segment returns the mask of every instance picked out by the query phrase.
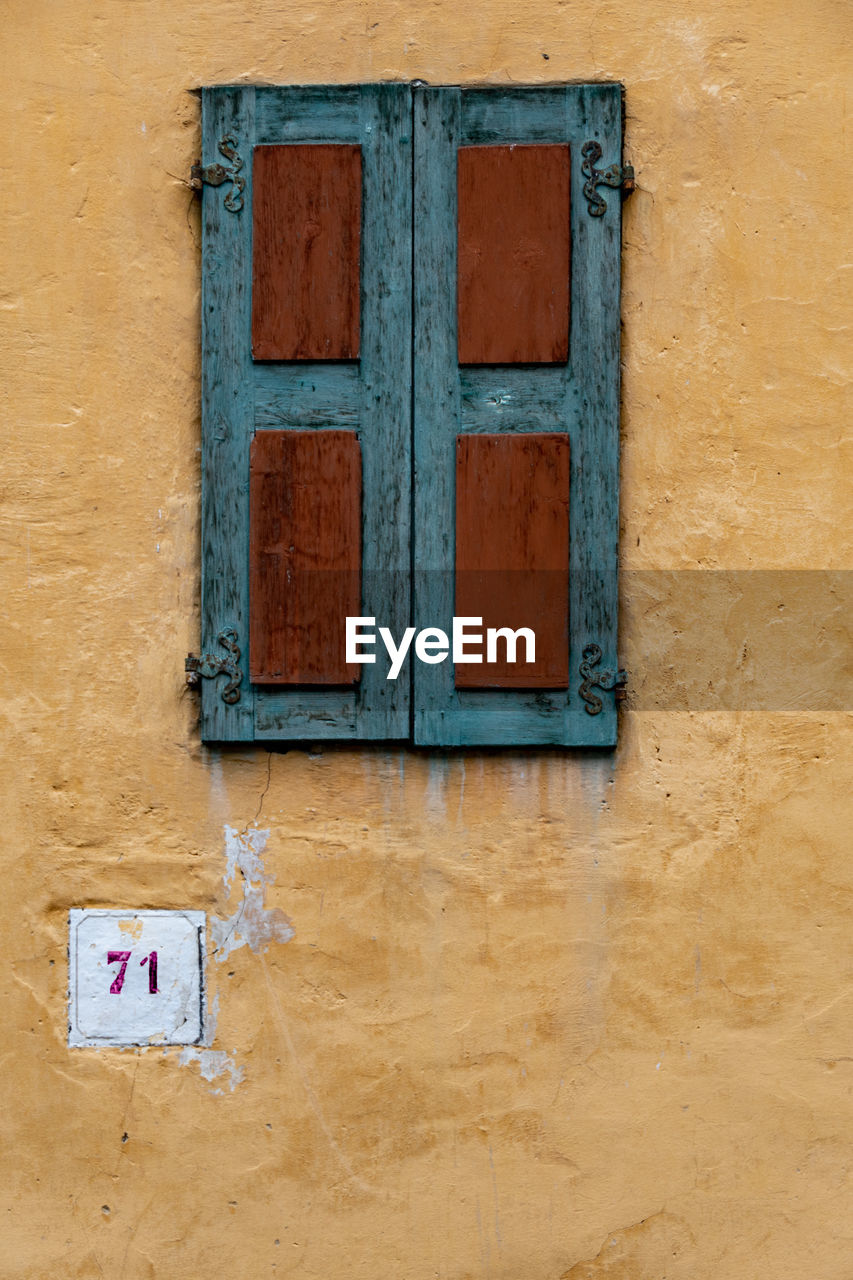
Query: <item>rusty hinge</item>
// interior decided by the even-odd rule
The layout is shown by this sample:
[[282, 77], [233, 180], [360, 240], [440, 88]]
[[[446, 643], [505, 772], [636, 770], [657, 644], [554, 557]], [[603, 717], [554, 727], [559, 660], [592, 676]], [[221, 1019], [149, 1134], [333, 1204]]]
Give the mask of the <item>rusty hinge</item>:
[[623, 199], [633, 192], [636, 186], [633, 166], [614, 164], [600, 170], [596, 166], [602, 155], [601, 146], [595, 141], [587, 141], [582, 148], [583, 163], [581, 167], [584, 179], [583, 193], [588, 202], [590, 215], [594, 217], [603, 216], [607, 208], [606, 203], [597, 190], [598, 186], [603, 185], [613, 188], [619, 188]]
[[190, 186], [195, 190], [201, 191], [204, 185], [219, 186], [227, 182], [232, 184], [231, 190], [226, 193], [224, 201], [225, 208], [232, 212], [239, 212], [243, 207], [243, 193], [245, 189], [245, 178], [239, 175], [244, 163], [237, 151], [237, 140], [231, 135], [225, 135], [218, 144], [219, 151], [232, 165], [227, 166], [217, 162], [203, 167], [200, 162], [191, 166]]
[[615, 702], [622, 702], [626, 696], [627, 673], [623, 670], [612, 671], [607, 669], [600, 671], [592, 670], [601, 662], [602, 650], [598, 644], [592, 643], [583, 648], [583, 659], [579, 668], [582, 679], [579, 692], [585, 703], [585, 711], [591, 715], [598, 715], [603, 707], [603, 700], [593, 691], [593, 687], [614, 692]]
[[223, 674], [229, 676], [229, 680], [221, 692], [222, 700], [229, 704], [234, 704], [240, 700], [240, 685], [242, 681], [242, 672], [240, 665], [241, 652], [238, 643], [238, 633], [232, 628], [225, 628], [217, 635], [217, 642], [227, 650], [229, 656], [219, 658], [211, 654], [198, 655], [189, 653], [185, 661], [186, 683], [191, 688], [199, 688], [202, 678], [211, 679]]

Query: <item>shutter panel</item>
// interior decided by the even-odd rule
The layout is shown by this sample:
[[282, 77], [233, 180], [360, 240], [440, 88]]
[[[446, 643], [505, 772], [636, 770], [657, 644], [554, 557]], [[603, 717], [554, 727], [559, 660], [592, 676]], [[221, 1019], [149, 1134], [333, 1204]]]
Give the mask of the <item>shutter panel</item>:
[[256, 360], [331, 360], [356, 358], [359, 354], [360, 254], [362, 190], [361, 148], [355, 145], [303, 145], [256, 146], [253, 161], [253, 236], [252, 351]]
[[[464, 564], [471, 537], [470, 495], [456, 492], [456, 437], [564, 433], [570, 445], [569, 547], [564, 569], [570, 634], [559, 672], [568, 674], [568, 689], [471, 688], [450, 663], [413, 665], [413, 741], [425, 745], [614, 745], [617, 713], [612, 698], [593, 716], [580, 694], [583, 647], [594, 642], [602, 649], [602, 666], [616, 667], [616, 564], [618, 531], [619, 281], [621, 213], [619, 192], [606, 190], [606, 214], [591, 216], [580, 161], [585, 143], [598, 142], [607, 164], [621, 161], [621, 88], [616, 84], [504, 89], [415, 88], [415, 283], [414, 298], [415, 626], [438, 626], [450, 633], [456, 603], [471, 602], [466, 582], [454, 583], [456, 563]], [[477, 214], [477, 238], [471, 232], [471, 210], [458, 204], [469, 200], [471, 149], [495, 148], [481, 191], [493, 181], [506, 148], [530, 149], [549, 194], [542, 215], [559, 227], [552, 210], [566, 206], [538, 151], [570, 155], [570, 316], [567, 363], [529, 363], [549, 352], [539, 335], [535, 351], [525, 344], [525, 323], [500, 323], [513, 334], [509, 344], [480, 325], [471, 305], [471, 251], [478, 239], [503, 235], [499, 219]], [[538, 334], [544, 283], [535, 272], [512, 272], [522, 298], [511, 306], [522, 316], [532, 306]], [[556, 229], [541, 237], [539, 260], [546, 245], [569, 266]], [[539, 516], [534, 510], [506, 515], [516, 526], [538, 526]], [[519, 199], [524, 217], [529, 217], [531, 184], [538, 195], [539, 181], [530, 176]], [[552, 359], [562, 358], [561, 332], [545, 329]], [[513, 259], [512, 235], [495, 251]]]
[[250, 678], [255, 684], [350, 685], [357, 682], [362, 667], [345, 662], [345, 617], [359, 614], [361, 579], [361, 458], [356, 434], [342, 431], [264, 431], [255, 433], [250, 452]]
[[[219, 142], [230, 137], [243, 163], [243, 209], [236, 213], [225, 208], [222, 188], [205, 187], [203, 199], [203, 499], [202, 649], [213, 654], [224, 627], [237, 633], [243, 676], [238, 703], [222, 702], [222, 681], [203, 681], [202, 736], [209, 741], [402, 738], [409, 730], [408, 688], [405, 681], [387, 682], [381, 662], [361, 667], [361, 679], [349, 686], [317, 687], [313, 676], [344, 676], [324, 634], [313, 634], [307, 597], [289, 603], [301, 616], [281, 612], [270, 624], [280, 635], [249, 636], [249, 628], [268, 625], [270, 600], [250, 618], [250, 446], [255, 433], [331, 434], [350, 432], [360, 451], [363, 475], [361, 526], [362, 565], [359, 615], [373, 616], [400, 635], [410, 619], [411, 335], [411, 98], [409, 85], [330, 86], [326, 87], [227, 87], [202, 91], [204, 162], [219, 160]], [[275, 651], [289, 632], [300, 637], [293, 659], [284, 658], [285, 684], [267, 682], [263, 661], [255, 670], [264, 682], [250, 680], [249, 655]], [[285, 477], [289, 464], [308, 465], [304, 444], [280, 454]], [[323, 498], [313, 510], [303, 506], [298, 517], [305, 528], [328, 508]], [[253, 220], [258, 234], [256, 262], [252, 260]], [[260, 205], [254, 210], [254, 176], [260, 187]], [[313, 271], [311, 256], [323, 258], [323, 271]], [[332, 545], [341, 538], [342, 528], [328, 531]], [[360, 298], [355, 298], [354, 282], [360, 274]]]
[[457, 152], [458, 248], [457, 294], [458, 358], [461, 364], [562, 363], [568, 359], [570, 230], [569, 219], [569, 148], [564, 145], [461, 146]]
[[455, 553], [455, 615], [481, 617], [484, 629], [516, 631], [535, 626], [535, 660], [529, 663], [525, 640], [515, 641], [516, 661], [509, 661], [509, 636], [501, 635], [498, 660], [459, 664], [455, 668], [455, 688], [568, 688], [569, 439], [564, 433], [481, 435], [471, 433], [457, 437]]

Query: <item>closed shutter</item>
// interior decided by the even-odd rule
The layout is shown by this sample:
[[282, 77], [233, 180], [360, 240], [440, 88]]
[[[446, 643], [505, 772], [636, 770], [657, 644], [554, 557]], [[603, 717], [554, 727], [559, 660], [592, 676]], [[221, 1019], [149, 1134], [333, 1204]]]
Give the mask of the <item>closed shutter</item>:
[[380, 663], [347, 670], [343, 655], [346, 613], [374, 615], [398, 635], [410, 621], [411, 331], [411, 99], [408, 85], [321, 87], [226, 87], [203, 91], [204, 158], [217, 158], [221, 140], [231, 138], [243, 161], [243, 208], [234, 213], [216, 188], [205, 190], [203, 228], [203, 523], [202, 646], [215, 654], [219, 636], [227, 627], [237, 634], [243, 674], [239, 701], [224, 703], [220, 682], [203, 681], [202, 734], [207, 741], [401, 738], [409, 735], [409, 697], [405, 681], [389, 682]]
[[[419, 745], [610, 746], [617, 740], [615, 700], [589, 693], [599, 671], [616, 668], [617, 613], [620, 196], [605, 186], [597, 195], [591, 163], [618, 164], [621, 157], [621, 86], [611, 84], [469, 89], [388, 84], [326, 87], [222, 87], [203, 91], [204, 160], [228, 159], [244, 184], [236, 199], [208, 186], [203, 205], [203, 365], [202, 646], [207, 655], [239, 654], [241, 682], [202, 681], [202, 735], [206, 741], [410, 739]], [[346, 662], [345, 618], [356, 614], [401, 638], [407, 626], [453, 631], [453, 617], [481, 617], [482, 663], [420, 662], [411, 652], [397, 680], [387, 680], [388, 656], [377, 643], [374, 663]]]
[[[616, 667], [618, 505], [620, 196], [608, 191], [604, 215], [593, 215], [584, 194], [583, 147], [595, 141], [609, 161], [621, 159], [621, 89], [613, 83], [540, 88], [474, 89], [418, 87], [415, 91], [415, 290], [414, 295], [415, 625], [450, 629], [460, 606], [508, 620], [537, 630], [537, 671], [495, 669], [414, 664], [413, 741], [426, 745], [612, 745], [616, 739], [616, 708], [610, 696], [596, 715], [580, 694], [585, 646], [601, 648], [601, 667]], [[559, 469], [568, 466], [569, 490], [563, 512]], [[554, 453], [554, 434], [566, 440], [566, 450]], [[480, 546], [474, 546], [479, 509]]]

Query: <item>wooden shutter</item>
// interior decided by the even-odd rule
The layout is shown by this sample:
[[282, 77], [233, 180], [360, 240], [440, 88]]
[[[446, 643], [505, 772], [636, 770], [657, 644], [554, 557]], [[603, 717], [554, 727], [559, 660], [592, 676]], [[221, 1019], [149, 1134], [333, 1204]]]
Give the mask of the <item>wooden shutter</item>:
[[[601, 669], [616, 669], [617, 610], [620, 193], [605, 185], [595, 192], [595, 173], [621, 160], [621, 86], [612, 84], [466, 89], [387, 84], [325, 87], [223, 87], [202, 91], [203, 165], [224, 164], [238, 181], [204, 188], [202, 300], [202, 651], [212, 659], [237, 657], [241, 680], [203, 679], [201, 729], [205, 741], [407, 738], [424, 745], [561, 745], [607, 747], [616, 741], [616, 708], [610, 696], [599, 710], [582, 696], [584, 649], [597, 645]], [[286, 503], [295, 472], [322, 474], [323, 436], [361, 459], [361, 580], [350, 579], [343, 604], [401, 636], [406, 626], [451, 628], [454, 614], [469, 606], [489, 624], [488, 591], [475, 598], [457, 572], [477, 541], [476, 459], [492, 437], [509, 470], [480, 512], [505, 538], [512, 524], [536, 552], [498, 573], [530, 572], [546, 549], [565, 576], [542, 604], [523, 605], [542, 615], [545, 664], [530, 687], [508, 687], [513, 672], [492, 670], [485, 688], [445, 663], [408, 662], [410, 677], [388, 682], [383, 657], [352, 674], [325, 628], [338, 606], [295, 594], [275, 612], [280, 527], [251, 528], [250, 460], [253, 437], [292, 433], [261, 488], [280, 486], [274, 504]], [[324, 548], [333, 572], [354, 573], [344, 548], [353, 549], [354, 470], [342, 465], [340, 502], [294, 503], [295, 521], [304, 530], [338, 510]], [[526, 489], [515, 469], [526, 449], [508, 442], [530, 436], [529, 454], [568, 468], [568, 532], [558, 521], [543, 543], [544, 509], [558, 498], [542, 475]], [[261, 582], [258, 614], [252, 619], [252, 574]], [[535, 445], [533, 438], [565, 440], [567, 447]]]
[[[316, 474], [322, 451], [312, 454], [304, 440], [346, 432], [361, 456], [362, 479], [360, 599], [355, 613], [373, 615], [399, 635], [410, 620], [411, 329], [411, 94], [407, 84], [303, 88], [236, 86], [202, 91], [203, 163], [222, 161], [222, 140], [242, 159], [243, 208], [236, 212], [224, 203], [228, 187], [205, 187], [203, 197], [203, 504], [202, 649], [221, 657], [219, 637], [227, 627], [237, 634], [242, 675], [239, 701], [225, 702], [222, 679], [202, 682], [202, 736], [209, 741], [402, 738], [409, 734], [409, 699], [406, 681], [388, 682], [380, 662], [362, 667], [357, 683], [337, 684], [346, 676], [326, 624], [312, 618], [310, 593], [291, 597], [287, 611], [274, 615], [268, 598], [253, 619], [250, 607], [250, 450], [255, 433], [294, 433], [293, 447], [280, 452], [279, 499], [287, 499], [289, 466]], [[303, 503], [296, 514], [304, 530], [331, 505], [315, 492], [319, 507]], [[329, 536], [340, 554], [344, 527], [351, 528], [352, 503], [342, 525]], [[281, 647], [288, 634], [298, 642], [288, 658]], [[258, 174], [260, 197], [255, 210], [253, 175]], [[345, 608], [357, 603], [350, 580]], [[260, 543], [271, 536], [270, 526], [256, 531]], [[353, 496], [352, 468], [342, 473]], [[256, 635], [266, 625], [280, 634]], [[252, 681], [250, 654], [259, 661]], [[253, 263], [253, 222], [257, 255]]]
[[[457, 438], [564, 434], [570, 447], [569, 549], [564, 588], [568, 598], [568, 638], [559, 673], [567, 676], [567, 689], [472, 688], [467, 672], [461, 679], [450, 661], [434, 665], [414, 664], [413, 717], [415, 742], [426, 745], [613, 745], [616, 735], [616, 709], [612, 698], [593, 716], [580, 694], [583, 648], [593, 642], [602, 648], [602, 666], [616, 667], [616, 563], [618, 532], [619, 273], [621, 216], [619, 191], [603, 188], [606, 213], [595, 217], [584, 194], [583, 147], [590, 141], [602, 147], [603, 165], [621, 162], [621, 93], [619, 85], [597, 84], [540, 88], [415, 88], [415, 282], [414, 299], [415, 625], [450, 629], [457, 604], [466, 602], [466, 583], [456, 584], [455, 571], [470, 545], [474, 496], [457, 492]], [[495, 328], [478, 320], [472, 300], [486, 294], [485, 276], [471, 284], [479, 263], [508, 257], [516, 299], [501, 303], [518, 313]], [[516, 203], [515, 231], [494, 208], [497, 185], [511, 174], [508, 147], [530, 159]], [[548, 228], [539, 239], [531, 233], [531, 184], [549, 194], [539, 203]], [[545, 157], [569, 160], [568, 201]], [[539, 268], [548, 252], [554, 256], [548, 270], [565, 274], [550, 291]], [[507, 523], [537, 525], [536, 513], [507, 510]], [[533, 270], [525, 272], [518, 246], [527, 236]], [[531, 346], [516, 315], [531, 317], [535, 345]], [[570, 243], [561, 237], [560, 220], [568, 202]], [[471, 188], [480, 182], [480, 194], [471, 206]], [[568, 318], [567, 344], [559, 323]]]

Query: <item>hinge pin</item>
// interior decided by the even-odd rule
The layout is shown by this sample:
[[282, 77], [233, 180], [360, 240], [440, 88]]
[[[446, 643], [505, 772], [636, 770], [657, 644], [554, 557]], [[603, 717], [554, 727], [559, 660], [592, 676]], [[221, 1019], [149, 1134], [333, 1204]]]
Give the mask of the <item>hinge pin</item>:
[[192, 165], [190, 175], [190, 185], [194, 190], [201, 191], [204, 185], [218, 187], [229, 181], [232, 185], [231, 189], [226, 195], [224, 201], [225, 208], [232, 212], [239, 212], [243, 206], [243, 193], [245, 189], [245, 178], [239, 175], [244, 163], [237, 151], [237, 140], [231, 135], [226, 135], [218, 144], [219, 151], [227, 159], [231, 161], [231, 165], [227, 166], [218, 162], [205, 166], [198, 162]]
[[613, 188], [619, 188], [621, 197], [626, 198], [635, 188], [635, 178], [633, 166], [613, 164], [603, 169], [596, 167], [602, 156], [601, 148], [597, 141], [591, 140], [583, 144], [582, 151], [583, 161], [581, 167], [584, 178], [583, 193], [588, 203], [588, 213], [595, 218], [605, 215], [607, 204], [597, 189], [601, 185]]
[[598, 715], [603, 708], [603, 700], [593, 691], [594, 687], [613, 692], [615, 701], [620, 702], [625, 700], [626, 692], [627, 673], [623, 670], [594, 670], [602, 660], [602, 649], [598, 644], [592, 643], [584, 646], [579, 672], [583, 679], [579, 689], [580, 697], [584, 700], [586, 712], [591, 715]]
[[194, 690], [200, 688], [202, 678], [212, 679], [222, 674], [229, 676], [229, 680], [221, 692], [222, 699], [230, 705], [240, 701], [240, 686], [243, 676], [240, 664], [241, 652], [237, 642], [238, 636], [236, 631], [229, 627], [219, 632], [216, 641], [228, 651], [228, 656], [220, 658], [212, 654], [188, 654], [185, 661], [186, 685]]

